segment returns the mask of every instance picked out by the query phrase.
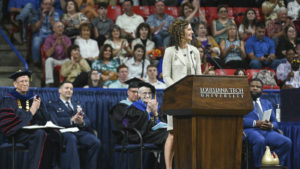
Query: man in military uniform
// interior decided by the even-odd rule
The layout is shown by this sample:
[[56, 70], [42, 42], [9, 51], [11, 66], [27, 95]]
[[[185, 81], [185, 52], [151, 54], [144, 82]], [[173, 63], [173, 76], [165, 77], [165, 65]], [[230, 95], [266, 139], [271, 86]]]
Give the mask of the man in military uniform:
[[5, 96], [3, 98], [0, 103], [0, 131], [10, 140], [13, 136], [16, 141], [28, 145], [29, 151], [29, 169], [49, 169], [55, 167], [55, 160], [58, 155], [60, 151], [59, 147], [60, 139], [60, 134], [58, 131], [51, 129], [23, 129], [24, 126], [32, 125], [36, 124], [40, 125], [44, 125], [47, 121], [54, 120], [47, 112], [45, 106], [40, 98], [36, 95], [29, 91], [31, 72], [26, 70], [25, 72], [20, 70], [8, 77], [14, 80], [13, 84], [15, 89], [10, 92]]
[[[57, 125], [62, 126], [67, 128], [72, 127], [78, 127], [80, 131], [76, 132], [69, 132], [63, 133], [64, 139], [64, 144], [66, 148], [65, 152], [61, 156], [61, 169], [78, 169], [82, 168], [89, 169], [95, 169], [97, 166], [98, 153], [101, 145], [100, 141], [95, 135], [91, 133], [91, 123], [90, 121], [82, 109], [79, 101], [72, 100], [73, 90], [73, 86], [71, 82], [65, 82], [59, 87], [59, 91], [60, 97], [55, 101], [49, 103], [47, 107], [51, 113], [53, 113]], [[85, 156], [84, 160], [79, 158], [78, 146], [84, 147]]]

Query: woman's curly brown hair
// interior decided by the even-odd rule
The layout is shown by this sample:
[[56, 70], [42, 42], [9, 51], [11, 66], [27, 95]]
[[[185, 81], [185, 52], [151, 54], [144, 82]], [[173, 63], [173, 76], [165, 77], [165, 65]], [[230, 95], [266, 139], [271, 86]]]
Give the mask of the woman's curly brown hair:
[[170, 46], [175, 46], [175, 47], [177, 50], [181, 43], [185, 41], [185, 29], [189, 24], [189, 22], [185, 20], [181, 19], [176, 19], [173, 23], [169, 31], [170, 33], [169, 47]]

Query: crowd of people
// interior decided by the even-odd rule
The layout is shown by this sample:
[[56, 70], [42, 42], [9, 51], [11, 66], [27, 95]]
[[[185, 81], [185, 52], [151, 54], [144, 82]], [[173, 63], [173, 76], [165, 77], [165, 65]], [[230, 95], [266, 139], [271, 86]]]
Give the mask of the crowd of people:
[[[70, 0], [43, 0], [39, 2], [23, 1], [19, 4], [17, 0], [11, 0], [8, 5], [8, 11], [17, 13], [14, 23], [23, 25], [23, 40], [26, 41], [26, 30], [24, 25], [30, 25], [33, 33], [31, 45], [32, 57], [31, 61], [35, 65], [41, 65], [41, 52], [46, 54], [47, 59], [42, 65], [45, 70], [45, 85], [51, 87], [58, 86], [54, 82], [53, 71], [55, 66], [62, 65], [61, 76], [74, 83], [75, 87], [87, 87], [90, 79], [91, 71], [98, 71], [99, 81], [98, 87], [107, 88], [118, 79], [117, 67], [126, 65], [128, 69], [128, 79], [136, 77], [148, 81], [147, 66], [158, 67], [157, 79], [164, 83], [162, 68], [165, 50], [170, 44], [170, 27], [174, 21], [179, 19], [188, 21], [191, 25], [193, 33], [191, 44], [199, 50], [200, 54], [202, 72], [206, 74], [208, 70], [223, 69], [273, 69], [276, 73], [278, 65], [288, 62], [286, 55], [291, 47], [295, 52], [295, 57], [298, 57], [299, 45], [296, 27], [294, 23], [297, 19], [297, 9], [298, 1], [290, 2], [287, 9], [281, 1], [270, 1], [263, 3], [262, 8], [265, 18], [259, 18], [255, 10], [251, 8], [246, 10], [241, 23], [236, 23], [234, 18], [229, 17], [227, 5], [221, 5], [217, 7], [217, 18], [208, 23], [204, 14], [200, 9], [200, 2], [184, 0], [180, 3], [180, 13], [178, 18], [167, 14], [165, 10], [166, 6], [173, 5], [168, 1], [158, 0], [153, 3], [155, 12], [145, 18], [133, 12], [133, 7], [145, 2], [126, 0], [119, 2], [124, 13], [117, 17], [115, 21], [108, 18], [108, 6], [117, 2], [102, 2]], [[79, 52], [76, 59], [72, 59], [72, 52], [68, 52], [68, 48], [74, 45], [79, 45]], [[292, 72], [287, 79], [277, 78], [278, 85], [282, 86], [293, 77]]]

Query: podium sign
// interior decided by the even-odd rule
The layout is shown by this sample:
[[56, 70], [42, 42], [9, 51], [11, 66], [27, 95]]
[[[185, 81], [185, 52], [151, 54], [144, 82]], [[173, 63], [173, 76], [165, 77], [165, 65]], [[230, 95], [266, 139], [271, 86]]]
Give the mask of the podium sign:
[[174, 158], [176, 169], [240, 169], [241, 165], [242, 142], [243, 116], [253, 110], [253, 106], [248, 83], [247, 77], [229, 76], [187, 76], [165, 90], [163, 98], [163, 102], [162, 109], [168, 114], [173, 115], [175, 156]]

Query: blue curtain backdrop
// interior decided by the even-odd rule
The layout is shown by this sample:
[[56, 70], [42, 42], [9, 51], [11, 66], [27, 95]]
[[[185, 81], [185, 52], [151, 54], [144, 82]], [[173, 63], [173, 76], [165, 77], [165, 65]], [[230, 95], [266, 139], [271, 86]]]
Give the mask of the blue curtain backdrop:
[[[116, 104], [121, 100], [126, 99], [127, 95], [126, 90], [116, 89], [74, 89], [73, 100], [80, 100], [82, 104], [85, 109], [87, 115], [91, 121], [93, 128], [97, 130], [98, 136], [102, 142], [102, 148], [99, 155], [98, 168], [101, 169], [109, 169], [114, 168], [118, 162], [117, 156], [113, 155], [111, 148], [112, 148], [111, 141], [111, 130], [109, 120], [108, 113], [112, 106]], [[293, 142], [293, 150], [290, 156], [289, 161], [289, 168], [294, 169], [300, 169], [300, 162], [299, 158], [300, 146], [300, 140], [299, 136], [300, 130], [300, 123], [297, 128], [291, 124], [282, 123], [280, 126], [283, 130], [287, 136], [291, 138]], [[35, 94], [40, 96], [45, 103], [49, 101], [57, 99], [59, 95], [56, 88], [31, 88], [30, 90]], [[268, 99], [273, 104], [275, 109], [277, 104], [280, 104], [280, 95], [278, 91], [274, 90], [266, 90], [262, 97]], [[11, 168], [11, 157], [9, 153], [5, 152], [0, 152], [0, 169], [6, 169]], [[25, 153], [17, 153], [17, 163], [16, 168], [21, 169], [26, 169], [28, 165], [28, 159]], [[0, 87], [0, 97], [4, 96], [8, 92], [14, 88]], [[160, 103], [162, 102], [163, 90], [157, 90], [157, 98]]]

